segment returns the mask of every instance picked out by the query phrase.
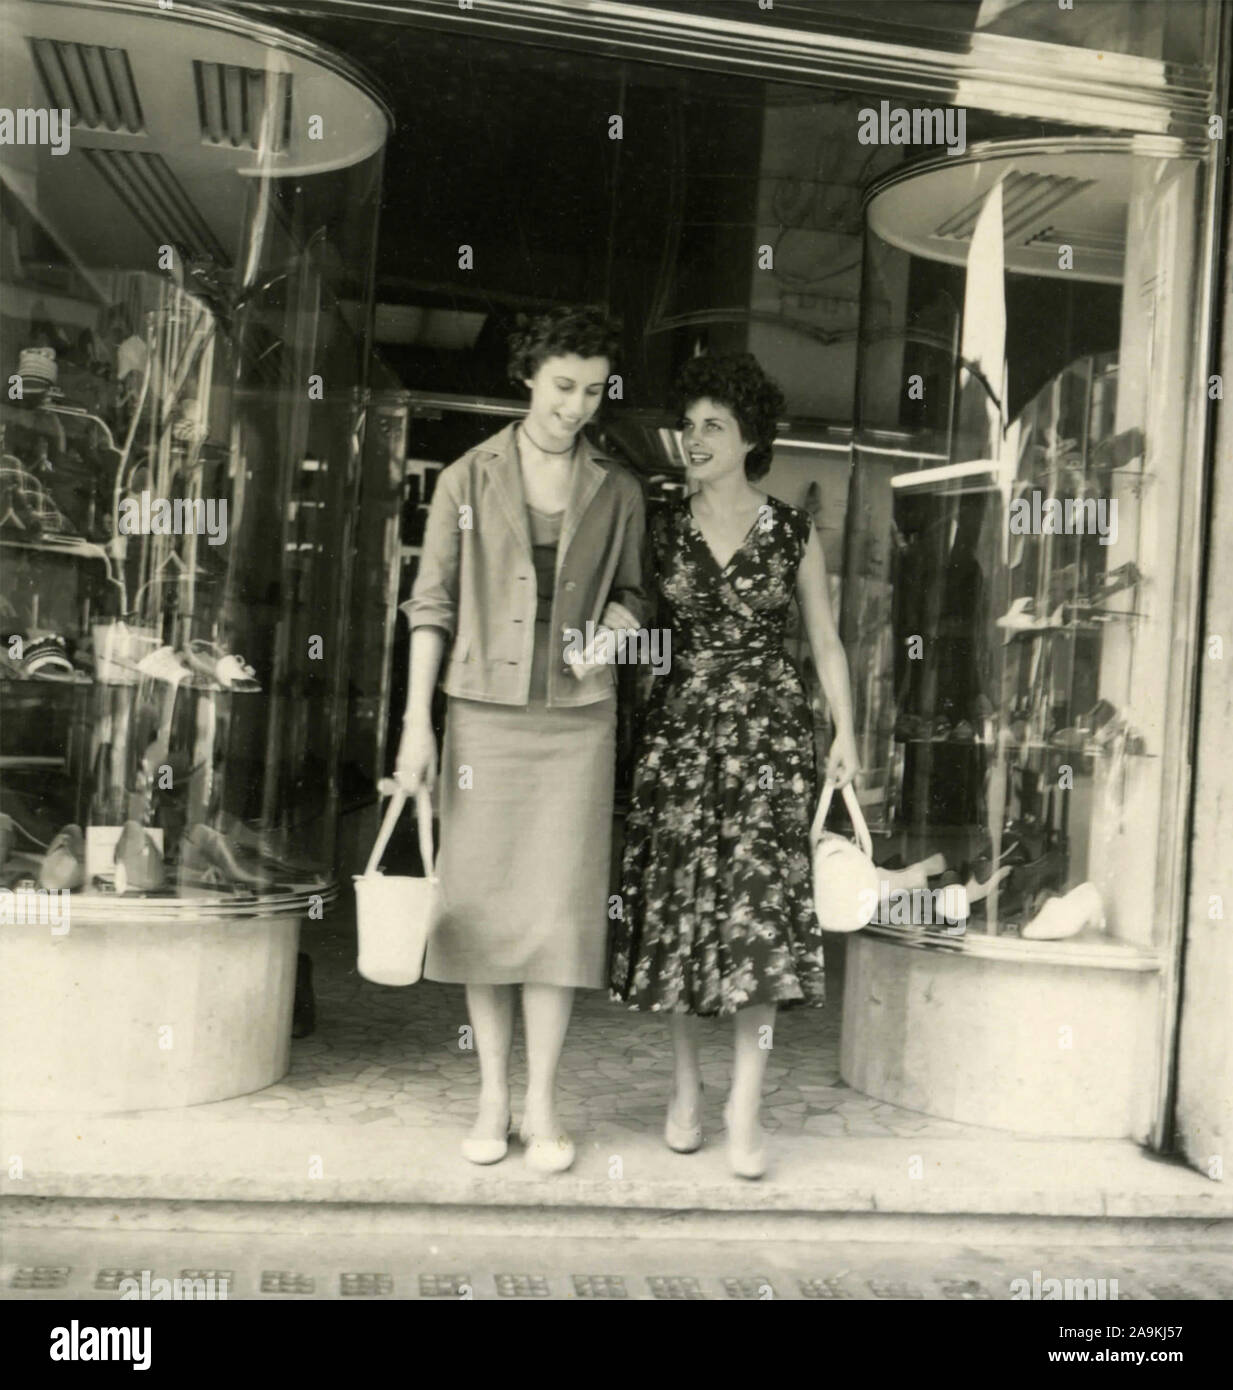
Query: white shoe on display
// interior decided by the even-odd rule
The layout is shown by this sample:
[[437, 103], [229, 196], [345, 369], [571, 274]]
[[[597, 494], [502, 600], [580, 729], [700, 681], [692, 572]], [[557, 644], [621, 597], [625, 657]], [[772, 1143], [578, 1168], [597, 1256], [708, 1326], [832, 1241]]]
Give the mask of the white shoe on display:
[[1059, 940], [1073, 937], [1090, 926], [1101, 932], [1105, 927], [1104, 907], [1098, 888], [1092, 882], [1085, 882], [1063, 896], [1049, 899], [1033, 920], [1022, 929], [1022, 938], [1033, 940]]

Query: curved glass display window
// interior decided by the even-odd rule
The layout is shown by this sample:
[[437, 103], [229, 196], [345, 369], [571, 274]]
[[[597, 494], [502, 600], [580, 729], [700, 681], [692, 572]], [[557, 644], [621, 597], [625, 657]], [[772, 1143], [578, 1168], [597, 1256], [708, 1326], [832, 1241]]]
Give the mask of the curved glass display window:
[[15, 106], [69, 114], [60, 143], [5, 148], [0, 193], [0, 354], [7, 383], [0, 495], [0, 818], [3, 886], [72, 890], [75, 908], [104, 914], [192, 901], [208, 911], [297, 910], [308, 893], [331, 892], [350, 570], [374, 233], [387, 116], [376, 98], [320, 50], [231, 18], [179, 6], [165, 13], [137, 5], [13, 4], [4, 10], [4, 84]]
[[892, 312], [869, 315], [861, 334], [859, 407], [842, 628], [852, 659], [857, 717], [881, 859], [946, 867], [969, 892], [967, 933], [1156, 951], [1167, 941], [1168, 916], [1149, 909], [1168, 884], [1165, 784], [1181, 696], [1176, 662], [1179, 540], [1193, 488], [1191, 439], [1205, 392], [1192, 383], [1200, 161], [1135, 152], [1123, 141], [974, 148], [971, 158], [936, 164], [887, 181], [868, 200], [865, 296]]

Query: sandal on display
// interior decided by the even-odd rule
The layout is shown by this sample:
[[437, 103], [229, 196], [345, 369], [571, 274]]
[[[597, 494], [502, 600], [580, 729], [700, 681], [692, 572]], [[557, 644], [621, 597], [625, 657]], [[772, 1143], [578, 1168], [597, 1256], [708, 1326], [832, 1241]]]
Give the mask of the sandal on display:
[[240, 692], [254, 692], [262, 689], [254, 669], [241, 657], [227, 652], [216, 643], [203, 639], [193, 639], [183, 654], [194, 670], [220, 688]]
[[75, 824], [70, 824], [61, 829], [51, 842], [40, 866], [37, 886], [46, 889], [77, 889], [83, 887], [85, 880], [85, 849], [84, 838], [81, 828]]
[[82, 678], [70, 661], [64, 639], [56, 634], [42, 634], [26, 645], [21, 665], [26, 675], [38, 679], [76, 682]]

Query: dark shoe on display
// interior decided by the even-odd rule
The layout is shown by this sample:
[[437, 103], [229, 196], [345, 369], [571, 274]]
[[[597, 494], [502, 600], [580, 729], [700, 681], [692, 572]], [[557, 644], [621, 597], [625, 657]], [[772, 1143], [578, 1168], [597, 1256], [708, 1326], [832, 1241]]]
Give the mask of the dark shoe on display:
[[38, 886], [45, 889], [76, 889], [82, 887], [85, 881], [85, 844], [81, 828], [74, 823], [64, 827], [53, 839], [40, 866]]
[[913, 742], [929, 737], [929, 721], [916, 715], [904, 714], [897, 718], [894, 729], [894, 738], [903, 742]]
[[1134, 561], [1128, 561], [1108, 572], [1093, 586], [1084, 599], [1085, 606], [1098, 607], [1115, 595], [1138, 584], [1143, 576]]
[[162, 856], [155, 843], [140, 823], [129, 819], [124, 825], [114, 853], [116, 892], [122, 894], [128, 891], [154, 892], [163, 887], [164, 873]]
[[292, 1038], [299, 1039], [310, 1036], [315, 1029], [315, 997], [313, 988], [311, 956], [304, 952], [298, 952], [297, 957], [296, 975], [292, 1027]]

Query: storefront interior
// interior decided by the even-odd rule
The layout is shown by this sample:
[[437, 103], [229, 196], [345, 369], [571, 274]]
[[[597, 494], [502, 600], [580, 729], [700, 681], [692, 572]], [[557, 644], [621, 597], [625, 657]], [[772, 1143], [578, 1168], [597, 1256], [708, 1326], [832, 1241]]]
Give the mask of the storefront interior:
[[[763, 48], [745, 33], [747, 4], [713, 5], [717, 23], [690, 49], [689, 6], [654, 0], [597, 33], [582, 12], [498, 28], [427, 0], [397, 18], [381, 5], [179, 7], [166, 23], [138, 6], [20, 2], [3, 16], [6, 89], [76, 112], [71, 153], [6, 148], [0, 194], [0, 359], [24, 390], [3, 404], [0, 800], [3, 884], [72, 889], [84, 925], [148, 951], [149, 935], [204, 922], [282, 933], [276, 953], [252, 940], [248, 968], [278, 982], [261, 1056], [222, 1076], [203, 1055], [178, 1079], [130, 1085], [89, 1068], [70, 1098], [88, 1108], [153, 1108], [223, 1100], [285, 1073], [295, 956], [344, 904], [376, 830], [376, 781], [391, 771], [405, 697], [408, 633], [394, 606], [409, 595], [436, 475], [519, 412], [524, 395], [506, 374], [505, 336], [517, 315], [563, 303], [602, 304], [624, 321], [621, 399], [606, 404], [596, 436], [640, 478], [651, 504], [685, 490], [669, 394], [674, 373], [696, 352], [752, 351], [788, 397], [767, 490], [815, 516], [850, 665], [876, 863], [908, 888], [965, 887], [965, 915], [924, 925], [884, 916], [834, 954], [835, 991], [811, 1058], [807, 1021], [790, 1041], [818, 1075], [784, 1105], [783, 1124], [831, 1072], [874, 1106], [1013, 1133], [1168, 1141], [1183, 918], [1185, 743], [1193, 676], [1198, 564], [1179, 544], [1201, 508], [1216, 203], [1202, 112], [1217, 84], [1212, 5], [1120, 5], [1116, 25], [1011, 2], [888, 4], [858, 23], [850, 5], [779, 2]], [[227, 499], [229, 536], [116, 534], [116, 507], [143, 495]], [[965, 149], [859, 142], [861, 113], [884, 103], [964, 108]], [[1010, 529], [1011, 507], [1066, 496], [1104, 505], [1105, 533]], [[822, 756], [830, 734], [826, 706], [799, 627], [789, 639], [810, 690]], [[1109, 86], [1061, 106], [1094, 48], [1109, 54]], [[34, 1106], [48, 1079], [14, 1071], [8, 1091]], [[875, 68], [877, 45], [914, 55], [918, 71]], [[363, 986], [339, 977], [323, 996], [352, 1009]], [[346, 928], [324, 940], [323, 968], [341, 970]], [[812, 38], [794, 64], [776, 46], [784, 29]], [[1082, 1020], [1078, 1052], [1042, 1041]], [[623, 714], [619, 780], [628, 778], [633, 722]], [[410, 825], [390, 868], [416, 861]], [[597, 1028], [622, 1018], [597, 1003]]]

